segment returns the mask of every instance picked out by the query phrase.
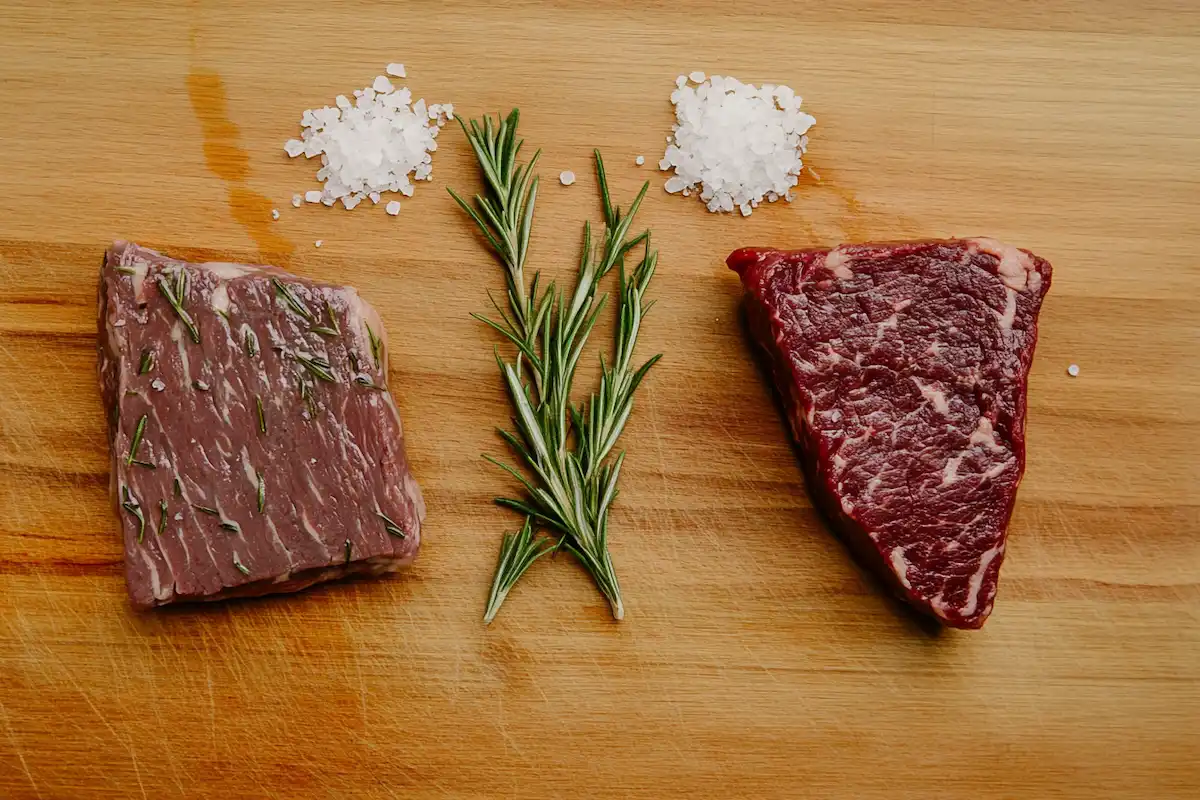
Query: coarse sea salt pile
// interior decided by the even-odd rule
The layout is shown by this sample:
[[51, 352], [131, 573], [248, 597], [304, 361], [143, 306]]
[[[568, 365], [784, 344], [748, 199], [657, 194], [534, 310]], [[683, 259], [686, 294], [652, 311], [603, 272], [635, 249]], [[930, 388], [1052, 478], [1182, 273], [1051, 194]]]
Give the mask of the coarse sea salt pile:
[[[331, 206], [340, 201], [346, 209], [352, 209], [366, 199], [379, 204], [382, 192], [398, 192], [410, 198], [414, 191], [413, 181], [431, 180], [433, 150], [437, 149], [436, 138], [442, 125], [454, 116], [453, 104], [427, 104], [423, 98], [413, 103], [410, 89], [395, 87], [388, 76], [405, 77], [403, 64], [388, 64], [387, 74], [376, 77], [372, 85], [353, 92], [354, 102], [345, 95], [338, 95], [334, 105], [305, 111], [301, 120], [302, 138], [289, 140], [284, 147], [289, 156], [321, 157], [322, 165], [316, 178], [324, 183], [323, 191], [309, 191], [304, 194], [305, 201]], [[389, 215], [398, 213], [398, 200], [387, 203]], [[293, 198], [293, 205], [299, 205], [298, 195]]]
[[736, 208], [746, 217], [763, 201], [791, 200], [791, 188], [797, 184], [808, 142], [807, 132], [816, 120], [800, 110], [802, 100], [789, 86], [743, 84], [735, 78], [694, 72], [679, 76], [671, 100], [676, 110], [676, 121], [659, 169], [676, 173], [665, 181], [666, 192], [689, 195], [696, 190], [710, 212], [732, 212]]

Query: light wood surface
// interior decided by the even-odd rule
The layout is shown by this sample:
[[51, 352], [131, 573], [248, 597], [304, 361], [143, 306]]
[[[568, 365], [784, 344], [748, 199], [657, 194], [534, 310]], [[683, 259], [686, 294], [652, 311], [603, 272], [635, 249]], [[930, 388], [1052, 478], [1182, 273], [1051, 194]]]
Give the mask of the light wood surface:
[[[402, 3], [7, 2], [0, 12], [0, 582], [0, 796], [7, 798], [692, 797], [935, 798], [1196, 798], [1200, 793], [1200, 8], [1192, 0], [1058, 2], [674, 3]], [[392, 333], [392, 377], [429, 513], [422, 556], [408, 575], [270, 599], [134, 614], [126, 599], [95, 372], [95, 280], [104, 247], [119, 236], [189, 258], [269, 261], [320, 279], [352, 283], [380, 310]], [[986, 234], [1035, 250], [1056, 267], [1030, 387], [1029, 456], [994, 615], [983, 632], [930, 635], [858, 570], [812, 512], [785, 428], [737, 320], [738, 284], [722, 260], [737, 245], [809, 246], [847, 241]], [[523, 134], [545, 154], [532, 264], [560, 276], [574, 263], [581, 220], [598, 215], [589, 149], [602, 146], [622, 199], [652, 181], [642, 221], [653, 227], [662, 256], [642, 352], [667, 354], [645, 386], [624, 443], [629, 451], [611, 545], [626, 595], [627, 620], [617, 625], [584, 574], [566, 559], [535, 566], [489, 630], [479, 622], [500, 534], [517, 520], [488, 501], [509, 486], [478, 454], [501, 452], [491, 428], [508, 417], [486, 329], [468, 319], [502, 280], [444, 190], [477, 186], [472, 158], [456, 128], [441, 137], [433, 176], [394, 220], [378, 209], [291, 208], [291, 193], [314, 187], [314, 168], [281, 152], [303, 111], [368, 82], [391, 60], [407, 63], [413, 92], [471, 115], [521, 106]], [[818, 120], [809, 159], [822, 181], [806, 178], [793, 204], [763, 208], [748, 219], [708, 215], [696, 201], [664, 195], [656, 164], [672, 119], [668, 98], [676, 74], [694, 69], [792, 85]], [[570, 189], [555, 180], [568, 167], [581, 177]]]

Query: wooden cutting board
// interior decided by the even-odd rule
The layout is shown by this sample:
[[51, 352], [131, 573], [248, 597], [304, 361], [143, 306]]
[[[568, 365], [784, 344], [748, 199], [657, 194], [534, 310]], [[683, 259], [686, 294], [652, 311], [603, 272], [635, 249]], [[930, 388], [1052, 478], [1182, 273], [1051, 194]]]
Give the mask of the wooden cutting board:
[[[1059, 2], [688, 3], [646, 10], [643, 3], [269, 4], [123, 1], [5, 5], [0, 11], [0, 98], [4, 112], [0, 213], [0, 793], [4, 798], [239, 798], [455, 797], [1182, 798], [1200, 794], [1200, 11], [1192, 0]], [[423, 554], [408, 575], [256, 601], [133, 614], [126, 599], [95, 368], [95, 279], [105, 245], [120, 236], [187, 258], [275, 262], [307, 276], [354, 284], [382, 312], [393, 337], [392, 378], [429, 510]], [[814, 515], [783, 423], [736, 318], [740, 289], [722, 259], [738, 245], [816, 246], [847, 241], [986, 234], [1033, 249], [1056, 267], [1030, 386], [1029, 457], [994, 616], [982, 632], [929, 634], [864, 576]], [[469, 318], [503, 279], [444, 190], [478, 186], [473, 161], [457, 128], [443, 131], [433, 176], [393, 219], [378, 209], [292, 208], [291, 195], [314, 187], [314, 166], [284, 156], [301, 112], [368, 82], [390, 61], [405, 61], [414, 93], [473, 115], [521, 106], [528, 147], [541, 147], [543, 184], [531, 263], [562, 278], [575, 262], [582, 219], [599, 215], [589, 152], [601, 146], [623, 202], [650, 180], [643, 219], [662, 253], [642, 354], [667, 353], [643, 389], [624, 442], [629, 452], [612, 542], [629, 614], [616, 624], [585, 575], [566, 559], [536, 565], [489, 630], [479, 622], [500, 536], [518, 521], [489, 502], [511, 486], [479, 453], [501, 453], [491, 428], [508, 417], [487, 330]], [[663, 151], [675, 75], [694, 69], [792, 85], [817, 119], [806, 176], [792, 204], [761, 208], [748, 219], [710, 215], [695, 200], [666, 195], [654, 166]], [[569, 189], [554, 179], [565, 168], [581, 176]]]

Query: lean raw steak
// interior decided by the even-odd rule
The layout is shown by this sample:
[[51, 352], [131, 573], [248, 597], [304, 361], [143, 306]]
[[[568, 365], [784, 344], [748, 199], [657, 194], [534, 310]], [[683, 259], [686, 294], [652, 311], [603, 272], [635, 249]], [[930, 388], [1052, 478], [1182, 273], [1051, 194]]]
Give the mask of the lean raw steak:
[[1010, 516], [1024, 467], [1027, 376], [1036, 343], [1038, 312], [1052, 275], [1048, 261], [988, 238], [785, 252], [751, 249], [735, 251], [728, 260], [747, 290], [751, 332], [770, 355], [776, 386], [785, 403], [815, 501], [862, 559], [887, 577], [904, 599], [952, 627], [979, 628], [992, 609]]
[[129, 243], [117, 242], [108, 251], [99, 290], [99, 367], [102, 395], [107, 408], [112, 458], [112, 487], [123, 530], [128, 591], [136, 607], [291, 591], [347, 575], [391, 572], [414, 560], [425, 507], [404, 453], [400, 416], [388, 391], [385, 334], [378, 314], [351, 289], [315, 283], [271, 267], [218, 263], [188, 264]]

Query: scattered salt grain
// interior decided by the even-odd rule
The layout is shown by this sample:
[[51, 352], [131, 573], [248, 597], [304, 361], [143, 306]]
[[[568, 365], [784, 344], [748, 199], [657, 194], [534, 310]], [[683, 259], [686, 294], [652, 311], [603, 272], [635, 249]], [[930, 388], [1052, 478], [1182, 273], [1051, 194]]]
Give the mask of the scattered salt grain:
[[638, 155], [635, 160], [635, 165], [641, 166], [645, 164], [645, 159], [643, 155]]
[[1080, 372], [1080, 367], [1076, 364], [1070, 364], [1067, 370], [1068, 375], [1072, 377], [1078, 376]]
[[659, 170], [675, 173], [665, 181], [665, 191], [687, 196], [695, 190], [710, 212], [732, 212], [735, 208], [745, 217], [762, 201], [791, 200], [791, 188], [797, 184], [808, 142], [807, 132], [816, 120], [800, 110], [801, 100], [788, 86], [744, 84], [733, 78], [694, 72], [676, 79], [676, 90], [670, 95], [677, 114]]
[[388, 214], [394, 216], [399, 215], [401, 206], [398, 201], [393, 200], [387, 203], [385, 209]]
[[182, 512], [176, 512], [173, 518], [174, 518], [175, 521], [181, 521], [183, 518]]
[[316, 248], [320, 248], [323, 244], [323, 240], [317, 239], [314, 244]]
[[272, 209], [271, 215], [273, 220], [278, 220], [280, 217], [280, 213], [278, 209]]
[[576, 176], [572, 171], [567, 170], [560, 173], [559, 179], [561, 184], [565, 186], [571, 186], [576, 180]]
[[413, 102], [412, 93], [406, 88], [395, 86], [387, 75], [403, 78], [406, 74], [403, 64], [393, 63], [387, 66], [386, 75], [378, 75], [369, 86], [353, 91], [353, 101], [346, 95], [337, 95], [334, 106], [306, 110], [301, 117], [302, 135], [283, 145], [289, 156], [320, 157], [322, 165], [315, 177], [324, 184], [323, 191], [307, 191], [303, 198], [308, 202], [334, 206], [339, 200], [344, 208], [352, 209], [368, 198], [378, 204], [381, 192], [396, 192], [412, 197], [415, 181], [431, 180], [433, 152], [437, 149], [436, 138], [440, 129], [453, 115], [453, 104], [427, 104], [422, 98]]
[[165, 390], [166, 386], [164, 382], [160, 379], [156, 378], [151, 383], [152, 388], [156, 391], [161, 392]]
[[300, 194], [293, 194], [292, 199], [292, 205], [297, 208], [301, 206], [303, 199]]

